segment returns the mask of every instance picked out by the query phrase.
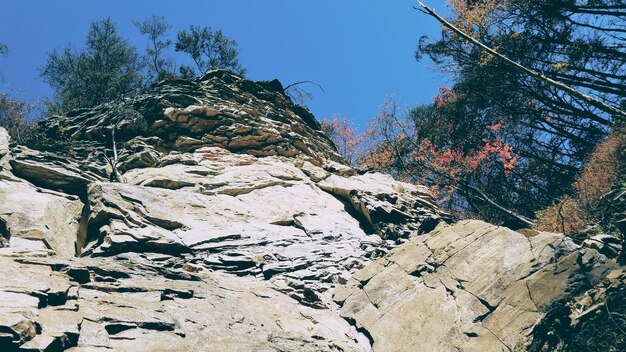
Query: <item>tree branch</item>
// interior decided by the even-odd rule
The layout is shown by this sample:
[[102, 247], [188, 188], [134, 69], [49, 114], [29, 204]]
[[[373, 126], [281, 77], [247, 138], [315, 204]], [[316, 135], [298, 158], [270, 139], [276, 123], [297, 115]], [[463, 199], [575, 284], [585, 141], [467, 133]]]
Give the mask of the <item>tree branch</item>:
[[490, 198], [483, 192], [477, 188], [470, 185], [466, 182], [462, 182], [463, 187], [471, 191], [477, 195], [479, 199], [484, 201], [494, 208], [505, 214], [506, 214], [531, 227], [533, 226], [533, 222], [524, 216], [506, 208], [498, 204]]
[[[416, 160], [417, 163], [428, 170], [437, 174], [446, 179], [451, 181], [450, 185], [458, 190], [460, 188], [454, 183], [458, 183], [469, 197], [469, 191], [474, 192], [475, 197], [483, 201], [496, 210], [513, 218], [530, 227], [534, 224], [532, 221], [526, 217], [502, 206], [494, 201], [481, 190], [472, 186], [465, 180], [459, 180], [455, 181], [451, 176], [421, 161]], [[417, 150], [419, 150], [419, 145], [411, 138], [409, 136], [402, 125], [394, 114], [391, 114], [393, 118], [399, 125], [402, 130], [407, 137], [406, 140]]]
[[113, 159], [108, 158], [105, 154], [105, 158], [111, 166], [112, 170], [111, 177], [112, 180], [116, 180], [121, 183], [125, 183], [125, 180], [123, 176], [119, 171], [117, 167], [118, 161], [118, 156], [115, 138], [115, 133], [116, 125], [112, 125], [112, 130], [111, 134], [113, 151]]
[[317, 86], [323, 93], [324, 91], [323, 87], [319, 84], [315, 82], [306, 80], [302, 81], [300, 81], [290, 84], [282, 90], [286, 92], [289, 89], [301, 84], [308, 83]]
[[577, 97], [600, 109], [613, 115], [623, 121], [626, 121], [626, 112], [605, 103], [579, 91], [567, 85], [549, 78], [542, 74], [526, 67], [516, 62], [501, 54], [465, 33], [436, 13], [433, 9], [418, 1], [419, 4], [424, 10], [414, 7], [414, 9], [429, 15], [435, 18], [444, 26], [448, 28], [463, 38], [494, 56], [510, 65], [517, 70], [527, 74], [536, 79], [544, 82], [568, 93], [573, 96]]
[[[290, 84], [283, 89], [283, 94], [292, 98], [295, 102], [304, 104], [306, 100], [312, 99], [313, 96], [312, 93], [301, 88], [299, 86], [306, 83], [316, 85], [324, 94], [324, 90], [321, 85], [317, 83], [312, 81], [304, 80], [305, 81], [300, 81]], [[289, 90], [293, 90], [293, 94], [291, 91]]]

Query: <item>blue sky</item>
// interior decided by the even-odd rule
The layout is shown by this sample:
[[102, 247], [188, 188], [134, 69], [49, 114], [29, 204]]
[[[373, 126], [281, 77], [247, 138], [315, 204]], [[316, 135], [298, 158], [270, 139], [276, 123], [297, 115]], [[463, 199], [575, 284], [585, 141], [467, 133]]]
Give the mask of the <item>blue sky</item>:
[[[48, 52], [71, 44], [72, 48], [81, 49], [90, 21], [111, 16], [131, 44], [143, 49], [145, 42], [133, 25], [131, 20], [141, 20], [152, 14], [163, 15], [173, 27], [170, 36], [174, 40], [176, 31], [192, 25], [207, 25], [222, 31], [239, 42], [241, 63], [248, 69], [248, 78], [255, 80], [278, 78], [284, 85], [302, 80], [311, 80], [323, 85], [324, 94], [313, 87], [314, 99], [306, 104], [319, 120], [340, 113], [351, 118], [361, 126], [374, 115], [387, 95], [395, 95], [405, 105], [417, 105], [431, 102], [439, 86], [446, 84], [446, 80], [428, 60], [418, 62], [412, 57], [420, 35], [440, 36], [440, 29], [435, 20], [412, 9], [416, 2], [409, 0], [326, 0], [305, 1], [287, 0], [171, 1], [149, 0], [110, 0], [106, 1], [70, 0], [48, 1], [22, 0], [4, 0], [0, 14], [0, 40], [9, 46], [9, 56], [0, 60], [0, 71], [4, 76], [0, 91], [14, 93], [21, 91], [28, 100], [52, 95], [51, 89], [39, 78], [38, 69], [44, 65]], [[440, 11], [444, 10], [444, 0], [429, 0], [428, 3]], [[177, 55], [177, 63], [185, 62]]]

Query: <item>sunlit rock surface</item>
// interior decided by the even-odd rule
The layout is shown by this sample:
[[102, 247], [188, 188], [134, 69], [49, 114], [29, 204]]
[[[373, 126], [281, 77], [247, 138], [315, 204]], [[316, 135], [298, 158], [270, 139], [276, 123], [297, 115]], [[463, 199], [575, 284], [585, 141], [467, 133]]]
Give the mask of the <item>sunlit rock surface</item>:
[[532, 341], [536, 326], [554, 304], [571, 298], [593, 288], [615, 268], [615, 262], [591, 248], [581, 248], [562, 235], [542, 232], [526, 235], [479, 221], [463, 221], [452, 226], [442, 225], [430, 233], [415, 237], [353, 275], [347, 284], [336, 288], [334, 298], [342, 307], [340, 314], [368, 334], [376, 351], [512, 351], [524, 350]]
[[576, 245], [560, 235], [541, 233], [529, 236], [480, 222], [465, 222], [449, 227], [450, 218], [440, 211], [425, 187], [399, 182], [379, 173], [360, 173], [344, 163], [314, 117], [305, 109], [289, 101], [278, 81], [252, 82], [224, 71], [210, 71], [197, 80], [166, 80], [140, 94], [40, 122], [41, 129], [50, 139], [29, 148], [11, 144], [6, 131], [0, 128], [0, 318], [0, 351], [72, 351], [398, 351], [505, 350], [540, 342], [538, 326], [545, 326], [552, 302], [578, 298], [579, 293], [602, 281], [615, 266], [611, 255]]
[[57, 141], [32, 148], [10, 144], [5, 131], [1, 130], [0, 225], [2, 240], [2, 276], [11, 278], [2, 287], [0, 329], [3, 346], [28, 350], [112, 348], [122, 350], [355, 350], [369, 350], [368, 339], [337, 314], [337, 307], [331, 298], [333, 287], [350, 279], [351, 274], [411, 235], [421, 233], [444, 219], [425, 188], [397, 182], [381, 174], [360, 175], [344, 164], [310, 112], [294, 104], [284, 95], [279, 82], [252, 82], [222, 71], [214, 71], [195, 81], [165, 81], [139, 95], [42, 121], [39, 126]]

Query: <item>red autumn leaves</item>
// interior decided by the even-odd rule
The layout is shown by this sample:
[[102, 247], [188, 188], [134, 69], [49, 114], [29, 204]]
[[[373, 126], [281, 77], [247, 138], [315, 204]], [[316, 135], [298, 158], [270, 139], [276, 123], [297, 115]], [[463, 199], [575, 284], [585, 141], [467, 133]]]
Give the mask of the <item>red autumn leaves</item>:
[[[464, 150], [450, 146], [437, 146], [428, 138], [420, 138], [415, 126], [411, 121], [408, 112], [404, 112], [393, 99], [388, 99], [381, 107], [379, 112], [367, 125], [366, 130], [360, 131], [347, 117], [336, 117], [322, 122], [323, 127], [337, 146], [339, 152], [350, 165], [361, 166], [391, 173], [402, 180], [423, 182], [428, 176], [424, 172], [431, 172], [447, 179], [447, 183], [454, 183], [457, 179], [474, 173], [481, 169], [501, 168], [506, 175], [517, 166], [518, 156], [510, 145], [505, 142], [501, 134], [504, 124], [502, 120], [486, 126], [484, 145], [472, 150]], [[434, 97], [435, 105], [440, 107], [456, 98], [450, 89], [440, 89], [440, 94]]]

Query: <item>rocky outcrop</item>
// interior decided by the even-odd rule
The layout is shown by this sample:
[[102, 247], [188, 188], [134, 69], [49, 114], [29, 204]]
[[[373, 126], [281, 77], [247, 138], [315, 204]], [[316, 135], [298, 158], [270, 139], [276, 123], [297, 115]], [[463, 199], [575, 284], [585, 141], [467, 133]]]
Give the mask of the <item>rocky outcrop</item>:
[[166, 268], [171, 257], [162, 255], [129, 253], [115, 257], [62, 260], [42, 251], [27, 251], [4, 247], [0, 252], [0, 272], [4, 278], [0, 295], [0, 342], [5, 352], [12, 346], [19, 346], [20, 351], [55, 351], [67, 349], [74, 351], [223, 351], [227, 350], [338, 351], [367, 350], [367, 345], [347, 323], [330, 311], [310, 308], [273, 289], [268, 283], [260, 280], [250, 280], [216, 272], [202, 271], [193, 274]]
[[334, 286], [347, 281], [353, 273], [410, 236], [425, 232], [448, 217], [439, 211], [426, 188], [398, 182], [383, 174], [360, 174], [343, 163], [311, 114], [285, 97], [277, 82], [251, 82], [223, 71], [213, 71], [194, 81], [165, 81], [139, 95], [64, 116], [51, 117], [39, 124], [51, 139], [34, 148], [12, 145], [2, 134], [3, 175], [0, 179], [0, 223], [5, 247], [1, 255], [3, 276], [15, 276], [0, 294], [7, 299], [0, 309], [8, 315], [0, 320], [3, 345], [26, 350], [111, 348], [121, 350], [312, 350], [368, 351], [368, 339], [338, 315], [331, 297]]
[[541, 344], [556, 320], [553, 307], [560, 302], [575, 302], [587, 288], [604, 283], [615, 265], [613, 241], [601, 237], [580, 247], [560, 235], [544, 233], [523, 234], [480, 222], [465, 222], [449, 227], [450, 216], [440, 211], [426, 188], [393, 180], [388, 174], [358, 172], [344, 163], [311, 114], [285, 96], [279, 82], [252, 82], [224, 71], [211, 71], [196, 80], [166, 80], [140, 94], [40, 122], [40, 129], [49, 137], [30, 147], [9, 144], [8, 134], [0, 128], [0, 276], [0, 350], [39, 351], [71, 350], [198, 351], [260, 350], [265, 351], [361, 351], [506, 350]]
[[531, 343], [539, 322], [550, 312], [555, 304], [576, 297], [604, 279], [615, 266], [615, 262], [591, 248], [580, 248], [563, 235], [548, 233], [524, 234], [478, 221], [464, 221], [452, 226], [441, 226], [427, 235], [415, 237], [353, 275], [349, 282], [335, 291], [334, 299], [342, 305], [340, 314], [369, 336], [375, 351], [521, 351]]
[[319, 161], [325, 159], [337, 161], [341, 160], [332, 143], [321, 131], [319, 124], [307, 110], [291, 102], [284, 94], [279, 81], [265, 82], [253, 82], [224, 71], [210, 71], [198, 80], [173, 80], [163, 81], [141, 94], [98, 106], [92, 109], [76, 111], [66, 116], [59, 116], [44, 121], [41, 125], [49, 134], [59, 139], [85, 140], [101, 142], [110, 146], [114, 137], [118, 141], [127, 141], [137, 137], [158, 137], [158, 145], [169, 150], [192, 151], [201, 146], [217, 146], [236, 152], [243, 152], [256, 156], [267, 156], [276, 155], [290, 157], [303, 154]]

